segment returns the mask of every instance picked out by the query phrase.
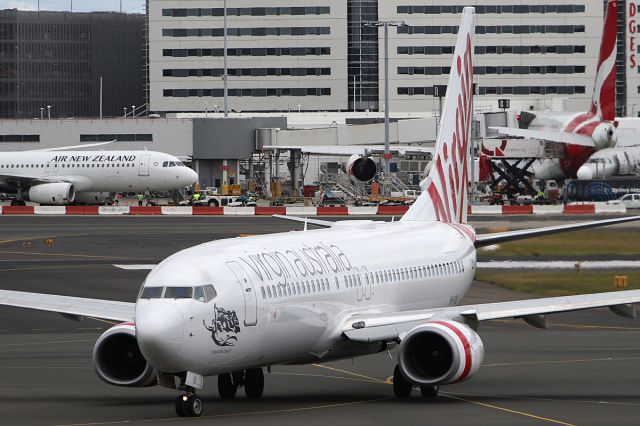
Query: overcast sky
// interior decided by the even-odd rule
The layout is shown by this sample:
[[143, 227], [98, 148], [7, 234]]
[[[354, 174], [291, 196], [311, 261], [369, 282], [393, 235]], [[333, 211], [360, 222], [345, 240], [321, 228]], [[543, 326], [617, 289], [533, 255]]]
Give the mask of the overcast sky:
[[[40, 10], [70, 11], [71, 7], [71, 3], [73, 3], [73, 11], [83, 12], [94, 11], [119, 11], [120, 7], [120, 2], [122, 2], [122, 7], [124, 12], [144, 13], [144, 0], [40, 0]], [[37, 10], [38, 6], [38, 0], [0, 0], [0, 9], [11, 9], [16, 8], [22, 10]]]

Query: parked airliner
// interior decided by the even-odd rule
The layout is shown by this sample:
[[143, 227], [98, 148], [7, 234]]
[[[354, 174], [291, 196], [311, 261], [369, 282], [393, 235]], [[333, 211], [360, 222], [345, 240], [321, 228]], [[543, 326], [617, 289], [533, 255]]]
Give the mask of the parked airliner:
[[150, 386], [156, 384], [181, 391], [174, 405], [179, 416], [200, 416], [203, 411], [203, 401], [196, 393], [207, 376], [218, 375], [218, 388], [221, 398], [233, 398], [241, 386], [249, 399], [262, 396], [264, 388], [263, 367], [323, 362], [373, 353], [400, 346], [393, 375], [393, 390], [396, 397], [407, 398], [416, 386], [426, 398], [436, 397], [439, 385], [457, 383], [472, 377], [481, 366], [485, 349], [477, 330], [482, 321], [520, 317], [533, 326], [544, 327], [546, 314], [607, 306], [618, 315], [633, 316], [632, 304], [640, 302], [640, 291], [634, 290], [556, 298], [458, 306], [473, 280], [476, 267], [476, 248], [498, 243], [560, 232], [639, 220], [632, 217], [481, 235], [467, 224], [467, 196], [473, 89], [473, 56], [475, 32], [475, 9], [466, 6], [463, 11], [435, 154], [434, 165], [422, 185], [424, 191], [399, 222], [383, 222], [362, 220], [333, 222], [284, 217], [329, 228], [215, 241], [193, 247], [168, 257], [149, 273], [135, 303], [0, 290], [0, 304], [57, 312], [70, 316], [88, 316], [123, 322], [106, 331], [94, 345], [93, 363], [98, 376], [107, 383], [119, 386]]
[[79, 146], [64, 148], [57, 148], [45, 150], [0, 153], [0, 191], [18, 195], [11, 205], [24, 205], [26, 200], [43, 204], [62, 205], [74, 202], [89, 203], [103, 202], [113, 192], [167, 191], [181, 189], [197, 182], [198, 176], [195, 171], [185, 166], [178, 158], [165, 153], [150, 151], [68, 151]]
[[568, 114], [560, 113], [522, 111], [519, 117], [519, 128], [499, 127], [495, 128], [502, 134], [549, 141], [564, 144], [564, 157], [560, 159], [548, 159], [535, 162], [532, 167], [536, 179], [560, 179], [576, 177], [579, 169], [595, 152], [606, 149], [625, 150], [617, 147], [617, 129], [618, 123], [615, 119], [615, 96], [617, 39], [617, 0], [609, 0], [607, 3], [593, 95], [589, 112]]

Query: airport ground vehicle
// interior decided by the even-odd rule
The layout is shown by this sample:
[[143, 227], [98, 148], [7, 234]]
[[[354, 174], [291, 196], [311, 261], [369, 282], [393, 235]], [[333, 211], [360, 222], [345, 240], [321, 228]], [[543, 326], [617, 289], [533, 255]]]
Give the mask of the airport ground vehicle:
[[620, 204], [625, 205], [627, 209], [640, 209], [640, 193], [634, 193], [632, 194], [627, 194], [616, 200], [612, 200], [607, 202], [607, 204], [617, 205]]

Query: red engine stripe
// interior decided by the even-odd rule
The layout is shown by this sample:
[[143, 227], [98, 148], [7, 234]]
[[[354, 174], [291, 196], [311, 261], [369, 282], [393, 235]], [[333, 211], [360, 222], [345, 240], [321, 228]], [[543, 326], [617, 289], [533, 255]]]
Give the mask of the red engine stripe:
[[461, 375], [456, 382], [462, 382], [468, 375], [470, 371], [472, 361], [471, 356], [470, 345], [465, 335], [459, 330], [449, 323], [442, 321], [429, 321], [432, 323], [438, 324], [446, 327], [455, 333], [462, 343], [464, 348], [465, 354], [465, 366]]

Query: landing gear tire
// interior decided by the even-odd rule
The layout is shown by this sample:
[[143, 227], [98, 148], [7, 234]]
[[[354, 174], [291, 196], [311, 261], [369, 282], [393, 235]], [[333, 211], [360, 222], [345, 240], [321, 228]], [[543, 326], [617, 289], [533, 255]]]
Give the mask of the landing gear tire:
[[194, 394], [187, 398], [186, 404], [186, 408], [187, 412], [190, 417], [199, 417], [202, 415], [204, 406], [202, 401], [200, 397]]
[[218, 207], [218, 202], [215, 200], [210, 200], [208, 203], [209, 207]]
[[400, 371], [399, 366], [396, 365], [393, 375], [393, 388], [394, 394], [396, 398], [408, 398], [412, 391], [413, 386], [408, 382], [406, 380], [402, 375]]
[[181, 395], [176, 398], [175, 405], [176, 414], [180, 417], [187, 417], [186, 404], [184, 400], [182, 399], [186, 396], [182, 395]]
[[437, 398], [439, 391], [439, 386], [421, 386], [420, 389], [422, 396], [426, 399], [433, 399]]
[[202, 401], [200, 397], [195, 394], [189, 395], [181, 395], [176, 399], [175, 406], [176, 412], [179, 417], [199, 417], [202, 415], [204, 406]]
[[232, 375], [227, 373], [228, 374], [222, 374], [218, 376], [218, 388], [219, 394], [222, 399], [231, 399], [235, 397], [237, 392], [238, 387], [236, 383], [232, 378]]
[[260, 397], [263, 395], [264, 387], [264, 375], [262, 369], [251, 369], [245, 371], [245, 391], [247, 398], [255, 399]]
[[26, 206], [26, 202], [23, 200], [19, 200], [15, 199], [11, 201], [11, 206]]

